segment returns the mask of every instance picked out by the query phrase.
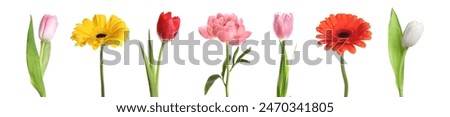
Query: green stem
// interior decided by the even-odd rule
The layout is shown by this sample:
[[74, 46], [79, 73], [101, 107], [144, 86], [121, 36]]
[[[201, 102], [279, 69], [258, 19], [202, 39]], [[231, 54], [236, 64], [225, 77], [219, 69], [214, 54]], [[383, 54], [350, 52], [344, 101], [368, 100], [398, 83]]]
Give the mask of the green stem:
[[403, 91], [404, 75], [404, 65], [406, 53], [408, 49], [407, 47], [403, 52], [402, 54], [402, 58], [400, 62], [399, 72], [399, 76], [398, 81], [397, 80], [398, 86], [399, 96], [402, 97], [403, 97]]
[[158, 57], [157, 66], [156, 73], [156, 77], [155, 90], [152, 91], [153, 94], [152, 97], [158, 97], [159, 81], [159, 73], [160, 69], [161, 59], [163, 52], [164, 46], [165, 46], [167, 42], [165, 42], [163, 41], [160, 48]]
[[104, 82], [103, 67], [103, 51], [104, 45], [101, 46], [100, 55], [100, 73], [101, 87], [101, 97], [105, 97]]
[[344, 64], [345, 63], [343, 55], [342, 54], [340, 60], [341, 66], [341, 70], [344, 82], [345, 89], [343, 90], [345, 90], [344, 93], [344, 97], [348, 97], [348, 87], [349, 89], [347, 77]]
[[[42, 67], [44, 63], [43, 61], [43, 57], [45, 57], [43, 55], [46, 44], [44, 41], [41, 41], [40, 56], [38, 57], [40, 57], [39, 61], [40, 59], [40, 64], [42, 68], [44, 68]], [[45, 67], [44, 69], [42, 69], [42, 74], [44, 74], [45, 70], [44, 71]]]
[[229, 63], [229, 50], [228, 45], [227, 43], [225, 47], [226, 49], [226, 54], [225, 52], [226, 58], [225, 60], [226, 64], [226, 80], [225, 87], [226, 93], [226, 97], [229, 97], [229, 91], [228, 87], [229, 85], [229, 81], [230, 71], [228, 63]]
[[236, 64], [240, 63], [238, 62], [235, 63], [235, 65], [234, 63], [230, 69], [230, 71], [232, 71]]
[[285, 46], [284, 46], [285, 44], [283, 40], [281, 43], [280, 41], [280, 48], [282, 53], [281, 54], [280, 64], [279, 75], [278, 83], [277, 88], [277, 97], [285, 97], [286, 91], [283, 87], [285, 87], [286, 83], [285, 81], [286, 81], [284, 72], [285, 70], [285, 66], [284, 66], [286, 61], [285, 60]]
[[42, 74], [42, 78], [41, 81], [42, 79], [41, 86], [44, 88], [42, 88], [43, 90], [42, 91], [38, 91], [40, 96], [42, 97], [46, 97], [45, 84], [44, 86], [43, 78], [45, 71], [46, 67], [43, 67], [45, 63], [44, 63], [43, 59], [44, 61], [44, 56], [43, 54], [45, 50], [45, 48], [47, 45], [47, 43], [43, 41], [41, 41], [40, 56], [39, 55], [40, 59], [39, 58], [41, 67], [42, 72], [41, 70]]

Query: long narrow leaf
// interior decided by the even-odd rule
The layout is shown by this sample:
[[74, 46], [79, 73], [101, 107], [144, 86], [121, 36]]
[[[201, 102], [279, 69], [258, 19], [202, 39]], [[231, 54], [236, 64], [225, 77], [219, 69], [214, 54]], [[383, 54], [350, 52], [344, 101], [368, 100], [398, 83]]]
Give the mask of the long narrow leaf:
[[388, 46], [390, 61], [396, 77], [397, 87], [400, 88], [401, 86], [400, 70], [401, 61], [403, 57], [403, 52], [404, 54], [405, 49], [401, 44], [402, 35], [402, 31], [401, 26], [398, 19], [397, 15], [394, 10], [394, 9], [391, 10], [391, 14], [388, 32]]
[[242, 58], [251, 51], [251, 47], [249, 48], [245, 51], [238, 57], [237, 61], [241, 61]]
[[239, 45], [234, 52], [232, 57], [232, 61], [233, 65], [238, 63], [240, 61], [236, 61], [236, 57], [238, 52], [239, 52]]
[[140, 51], [142, 55], [145, 62], [145, 66], [146, 68], [148, 81], [150, 93], [152, 97], [154, 90], [158, 90], [156, 88], [155, 82], [156, 83], [155, 75], [153, 66], [150, 62], [147, 57], [147, 55], [145, 55], [145, 52], [142, 44], [140, 42], [139, 45]]
[[37, 90], [41, 97], [45, 97], [46, 96], [45, 87], [42, 78], [42, 72], [39, 57], [36, 47], [34, 36], [33, 25], [32, 18], [30, 15], [30, 21], [27, 38], [27, 46], [26, 51], [27, 57], [26, 55], [28, 71], [29, 73], [31, 82], [35, 89]]
[[216, 74], [212, 75], [208, 78], [208, 79], [205, 85], [204, 91], [204, 95], [206, 95], [211, 87], [218, 78], [222, 78], [220, 75]]
[[245, 59], [241, 59], [241, 60], [236, 63], [249, 63], [251, 62]]
[[154, 59], [153, 48], [151, 40], [150, 29], [148, 32], [148, 41], [149, 49], [148, 47], [149, 54], [150, 55], [148, 55], [150, 60], [149, 61], [152, 66], [156, 65], [155, 64]]
[[284, 62], [285, 60], [284, 65], [284, 84], [283, 91], [282, 95], [285, 97], [286, 97], [288, 87], [289, 75], [289, 65], [288, 56], [286, 52], [286, 49], [284, 49]]

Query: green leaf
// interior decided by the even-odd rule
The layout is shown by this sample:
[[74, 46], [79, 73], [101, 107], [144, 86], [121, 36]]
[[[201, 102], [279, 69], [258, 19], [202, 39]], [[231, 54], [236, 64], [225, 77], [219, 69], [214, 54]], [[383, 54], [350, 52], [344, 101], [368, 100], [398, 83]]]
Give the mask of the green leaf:
[[240, 59], [242, 60], [238, 61], [238, 63], [249, 63], [251, 62], [245, 59]]
[[284, 65], [284, 71], [283, 69], [284, 75], [284, 86], [283, 90], [284, 90], [282, 94], [284, 97], [286, 96], [288, 88], [289, 70], [289, 64], [288, 57], [286, 52], [285, 50], [284, 54], [285, 52], [284, 57], [285, 55], [284, 60], [285, 58], [284, 62], [285, 60]]
[[40, 56], [40, 60], [42, 67], [41, 66], [42, 70], [42, 75], [44, 76], [49, 60], [50, 56], [51, 47], [51, 43], [49, 42], [42, 41], [41, 44]]
[[251, 48], [249, 48], [241, 54], [236, 61], [236, 64], [231, 65], [233, 66], [231, 67], [230, 71], [232, 71], [235, 66], [236, 65], [237, 65], [238, 62], [239, 64], [241, 61], [244, 63], [251, 63], [247, 60], [246, 60], [242, 61], [242, 60], [244, 56], [250, 52], [251, 50]]
[[402, 65], [403, 67], [403, 62], [402, 60], [406, 52], [406, 48], [402, 47], [401, 40], [403, 35], [402, 33], [402, 29], [397, 16], [393, 8], [391, 11], [391, 15], [388, 32], [388, 46], [390, 61], [396, 77], [396, 81], [398, 89], [400, 90], [403, 86], [403, 77], [402, 79], [403, 70]]
[[42, 77], [43, 77], [38, 53], [36, 47], [34, 35], [32, 18], [30, 15], [30, 21], [27, 38], [27, 42], [26, 55], [28, 71], [29, 73], [31, 82], [34, 87], [42, 98], [46, 96], [45, 88]]
[[212, 75], [211, 75], [208, 79], [205, 85], [204, 91], [204, 95], [206, 95], [211, 87], [214, 83], [216, 80], [216, 79], [221, 78], [222, 78], [220, 75], [216, 74]]
[[[289, 68], [290, 64], [288, 59], [288, 55], [286, 51], [286, 49], [284, 49], [284, 54], [285, 58], [284, 56], [285, 60], [285, 70], [286, 80], [289, 75]], [[294, 53], [293, 51], [293, 55], [294, 57]], [[285, 44], [284, 45], [285, 47]]]
[[151, 41], [150, 29], [148, 32], [148, 41], [149, 49], [148, 47], [149, 55], [148, 55], [150, 59], [150, 61], [149, 61], [152, 66], [155, 65], [154, 59], [153, 48]]
[[139, 45], [140, 51], [143, 56], [145, 63], [145, 65], [147, 73], [147, 77], [149, 86], [150, 94], [152, 96], [155, 94], [153, 93], [157, 93], [157, 89], [158, 90], [156, 86], [156, 78], [155, 76], [153, 64], [151, 64], [147, 57], [147, 55], [145, 55], [145, 53], [142, 43], [139, 43]]
[[233, 57], [232, 62], [233, 60], [233, 65], [238, 63], [238, 61], [236, 61], [236, 57], [238, 52], [239, 52], [239, 46], [238, 46], [233, 54], [232, 59]]
[[251, 51], [251, 47], [249, 48], [245, 51], [238, 57], [237, 61], [241, 61], [242, 58]]

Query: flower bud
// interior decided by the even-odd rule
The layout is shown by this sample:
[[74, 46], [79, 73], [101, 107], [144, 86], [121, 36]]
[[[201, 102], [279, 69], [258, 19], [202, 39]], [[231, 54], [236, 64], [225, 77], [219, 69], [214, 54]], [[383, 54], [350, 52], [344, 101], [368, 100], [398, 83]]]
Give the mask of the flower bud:
[[414, 46], [418, 41], [422, 35], [424, 28], [423, 24], [416, 21], [411, 21], [407, 26], [404, 31], [403, 35], [402, 42], [403, 47], [407, 47], [406, 48]]
[[52, 15], [44, 15], [41, 21], [39, 29], [39, 37], [42, 41], [46, 41], [49, 42], [53, 37], [55, 33], [56, 29], [58, 25], [57, 19], [56, 16]]

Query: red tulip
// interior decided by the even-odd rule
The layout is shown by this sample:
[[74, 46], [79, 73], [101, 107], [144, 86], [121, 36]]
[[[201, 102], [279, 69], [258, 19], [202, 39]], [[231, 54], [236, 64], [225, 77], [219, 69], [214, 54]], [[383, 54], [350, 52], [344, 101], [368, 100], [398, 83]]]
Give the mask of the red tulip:
[[180, 20], [178, 16], [172, 17], [171, 12], [167, 12], [167, 13], [162, 12], [160, 15], [157, 25], [157, 31], [158, 35], [162, 41], [169, 41], [173, 40], [173, 38], [177, 35], [180, 25]]

